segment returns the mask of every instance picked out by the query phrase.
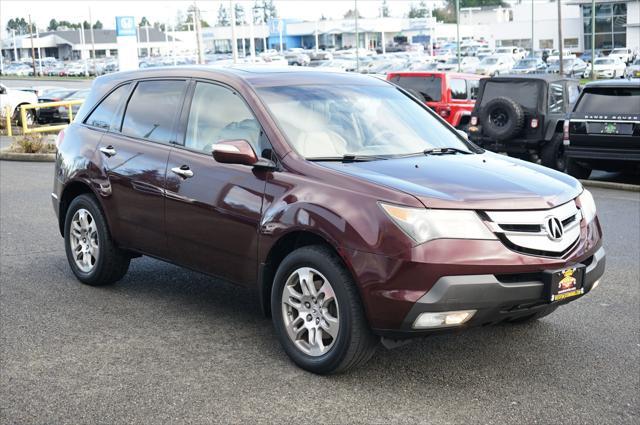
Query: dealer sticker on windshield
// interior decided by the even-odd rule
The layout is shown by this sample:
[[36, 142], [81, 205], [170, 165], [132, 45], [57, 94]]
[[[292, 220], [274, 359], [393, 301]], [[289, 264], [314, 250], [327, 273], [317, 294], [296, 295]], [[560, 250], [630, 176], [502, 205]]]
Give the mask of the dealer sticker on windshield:
[[553, 273], [551, 281], [551, 301], [560, 301], [584, 294], [584, 289], [582, 283], [584, 272], [584, 266], [580, 265], [557, 271]]

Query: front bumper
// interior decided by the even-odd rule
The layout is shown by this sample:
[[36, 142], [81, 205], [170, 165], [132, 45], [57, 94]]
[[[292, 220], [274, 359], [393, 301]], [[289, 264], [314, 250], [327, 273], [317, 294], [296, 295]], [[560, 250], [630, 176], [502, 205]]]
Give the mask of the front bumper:
[[[375, 254], [353, 251], [349, 253], [349, 264], [357, 280], [370, 324], [375, 333], [392, 338], [402, 338], [489, 324], [530, 315], [551, 305], [543, 277], [545, 271], [556, 270], [579, 264], [585, 264], [584, 294], [589, 293], [596, 281], [603, 275], [605, 266], [605, 254], [601, 241], [601, 229], [597, 219], [587, 225], [582, 224], [578, 243], [564, 257], [546, 257], [520, 253], [507, 248], [500, 240], [465, 240], [443, 239], [416, 246], [406, 255], [392, 258]], [[474, 316], [463, 325], [449, 328], [414, 329], [413, 324], [420, 313], [431, 312], [460, 311], [461, 310], [477, 310]], [[585, 294], [556, 303], [563, 304], [581, 297]]]

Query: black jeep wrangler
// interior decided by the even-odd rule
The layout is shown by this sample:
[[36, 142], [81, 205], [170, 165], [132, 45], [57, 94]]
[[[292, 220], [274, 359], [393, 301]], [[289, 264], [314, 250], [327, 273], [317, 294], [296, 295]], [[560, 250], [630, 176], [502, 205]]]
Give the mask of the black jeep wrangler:
[[639, 172], [640, 168], [640, 78], [629, 80], [610, 80], [591, 82], [586, 85], [576, 103], [568, 124], [569, 146], [567, 146], [567, 172], [575, 177], [585, 179], [591, 174], [592, 169], [600, 169], [608, 171]]
[[540, 75], [510, 75], [481, 80], [477, 100], [471, 116], [468, 132], [470, 140], [486, 149], [497, 152], [504, 152], [510, 155], [542, 164], [548, 167], [563, 171], [566, 167], [566, 156], [563, 141], [563, 124], [572, 105], [580, 94], [578, 81], [551, 74]]

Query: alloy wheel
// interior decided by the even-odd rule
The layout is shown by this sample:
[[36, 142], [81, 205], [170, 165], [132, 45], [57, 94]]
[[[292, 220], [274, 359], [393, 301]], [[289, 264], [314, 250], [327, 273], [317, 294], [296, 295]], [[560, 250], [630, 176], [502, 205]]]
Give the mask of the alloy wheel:
[[99, 253], [99, 243], [96, 223], [92, 215], [88, 210], [81, 208], [76, 211], [71, 221], [70, 234], [70, 246], [74, 261], [79, 270], [85, 273], [90, 273], [94, 268], [97, 262]]
[[307, 267], [301, 267], [294, 271], [288, 278], [283, 288], [281, 300], [283, 320], [287, 334], [296, 347], [305, 354], [316, 357], [327, 353], [333, 346], [336, 341], [340, 327], [338, 306], [334, 290], [330, 282], [317, 270]]

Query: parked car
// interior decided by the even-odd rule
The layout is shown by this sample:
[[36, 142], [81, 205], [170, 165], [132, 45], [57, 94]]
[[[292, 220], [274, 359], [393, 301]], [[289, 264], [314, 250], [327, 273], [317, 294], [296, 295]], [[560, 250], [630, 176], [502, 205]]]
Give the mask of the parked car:
[[510, 72], [514, 74], [528, 74], [545, 73], [547, 70], [547, 65], [542, 59], [538, 58], [527, 57], [518, 61], [513, 67]]
[[563, 124], [568, 113], [579, 95], [579, 81], [565, 78], [552, 74], [529, 74], [525, 75], [514, 75], [481, 80], [478, 97], [470, 119], [469, 133], [470, 139], [484, 148], [530, 160], [563, 172], [567, 164], [563, 141]]
[[[593, 70], [596, 78], [604, 79], [617, 78], [621, 78], [625, 76], [626, 65], [621, 60], [616, 57], [604, 57], [600, 58], [596, 58], [593, 65]], [[585, 78], [590, 77], [591, 73], [591, 67], [587, 67], [584, 73]]]
[[533, 321], [592, 291], [599, 283], [606, 263], [594, 198], [575, 179], [563, 173], [479, 149], [422, 104], [390, 83], [359, 74], [202, 68], [166, 68], [99, 76], [76, 120], [59, 136], [52, 197], [70, 268], [82, 283], [98, 286], [116, 282], [126, 274], [132, 257], [150, 255], [254, 289], [266, 314], [271, 314], [276, 336], [291, 359], [304, 369], [321, 374], [343, 372], [369, 360], [380, 340], [389, 347], [398, 339], [497, 323]]
[[623, 62], [623, 63], [628, 64], [632, 62], [634, 58], [634, 53], [632, 49], [628, 48], [615, 48], [609, 53], [608, 58], [616, 58]]
[[[8, 88], [4, 84], [0, 84], [0, 112], [3, 124], [6, 117], [7, 108], [12, 112], [12, 120], [16, 121], [20, 126], [22, 124], [20, 109], [21, 105], [36, 104], [38, 101], [36, 94], [30, 91], [25, 91]], [[30, 126], [36, 121], [37, 113], [34, 109], [25, 110], [26, 114], [26, 124]]]
[[592, 82], [586, 84], [576, 103], [569, 120], [566, 124], [567, 152], [568, 162], [567, 171], [575, 177], [585, 179], [589, 177], [593, 169], [612, 171], [640, 171], [640, 80], [608, 80]]
[[[478, 58], [471, 56], [466, 57], [461, 57], [460, 64], [460, 71], [466, 73], [474, 73], [480, 62]], [[458, 71], [458, 57], [448, 59], [445, 63], [441, 63], [437, 66], [437, 70], [442, 71]]]
[[429, 107], [453, 126], [466, 131], [475, 102], [479, 85], [480, 76], [473, 74], [442, 72], [395, 72], [387, 75], [387, 80], [403, 88]]
[[[591, 63], [592, 55], [592, 54], [591, 50], [586, 50], [579, 58], [589, 64]], [[597, 50], [595, 52], [595, 57], [598, 58], [603, 56], [601, 51]]]
[[515, 63], [511, 57], [507, 55], [493, 55], [483, 59], [478, 65], [476, 69], [476, 73], [482, 75], [494, 76], [502, 74], [505, 74], [510, 72]]
[[640, 58], [638, 58], [631, 64], [627, 67], [625, 73], [627, 78], [640, 78]]
[[527, 53], [523, 48], [511, 46], [504, 47], [500, 47], [496, 48], [495, 53], [497, 55], [506, 55], [511, 57], [515, 62], [526, 57]]
[[289, 65], [304, 66], [308, 66], [311, 60], [310, 56], [303, 51], [295, 50], [297, 51], [289, 51], [284, 53], [284, 56], [287, 61]]
[[[587, 63], [578, 58], [563, 58], [563, 75], [572, 78], [581, 78], [585, 73], [589, 69]], [[560, 73], [560, 61], [554, 61], [547, 67], [547, 72], [552, 73]]]
[[[84, 99], [88, 94], [90, 89], [59, 89], [48, 93], [38, 99], [39, 103], [57, 102], [65, 100], [71, 100]], [[67, 106], [54, 106], [52, 107], [44, 107], [39, 109], [38, 123], [52, 123], [67, 122], [69, 119]], [[79, 105], [76, 105], [71, 108], [75, 114], [79, 109]]]

